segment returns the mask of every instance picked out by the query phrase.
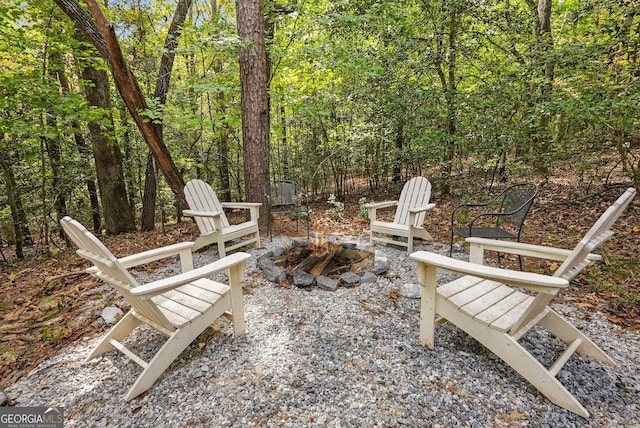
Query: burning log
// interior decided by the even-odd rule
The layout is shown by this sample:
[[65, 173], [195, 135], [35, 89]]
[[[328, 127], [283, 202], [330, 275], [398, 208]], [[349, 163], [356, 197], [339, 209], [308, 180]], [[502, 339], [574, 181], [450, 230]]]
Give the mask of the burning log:
[[303, 260], [290, 271], [293, 272], [301, 270], [310, 273], [315, 276], [319, 276], [325, 268], [333, 259], [338, 251], [334, 250], [328, 253], [319, 255], [312, 255]]

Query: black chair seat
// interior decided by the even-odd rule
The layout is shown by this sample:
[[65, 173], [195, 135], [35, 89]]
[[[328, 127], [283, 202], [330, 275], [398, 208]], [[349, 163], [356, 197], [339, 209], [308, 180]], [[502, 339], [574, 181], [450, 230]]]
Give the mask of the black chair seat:
[[496, 239], [516, 239], [518, 235], [516, 235], [498, 227], [479, 227], [475, 228], [461, 227], [454, 227], [453, 229], [454, 233], [458, 235], [466, 238], [471, 237], [478, 237]]
[[[524, 221], [538, 193], [537, 185], [525, 183], [520, 183], [508, 187], [488, 202], [484, 203], [473, 203], [461, 204], [455, 207], [451, 215], [451, 228], [450, 255], [452, 255], [454, 238], [456, 234], [465, 238], [472, 237], [500, 239], [514, 239], [519, 242]], [[520, 256], [520, 266], [522, 269], [522, 261]]]

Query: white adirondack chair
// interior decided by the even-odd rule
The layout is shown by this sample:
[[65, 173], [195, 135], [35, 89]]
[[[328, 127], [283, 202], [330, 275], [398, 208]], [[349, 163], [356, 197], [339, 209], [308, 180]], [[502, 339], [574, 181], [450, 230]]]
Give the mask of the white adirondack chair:
[[[467, 238], [471, 248], [470, 263], [423, 251], [413, 253], [410, 257], [418, 262], [419, 281], [422, 287], [420, 333], [420, 343], [432, 349], [434, 345], [434, 329], [436, 325], [449, 320], [481, 343], [513, 368], [550, 400], [560, 406], [586, 418], [590, 414], [555, 377], [571, 356], [577, 352], [613, 365], [614, 361], [581, 332], [547, 305], [560, 290], [568, 286], [572, 278], [600, 257], [591, 252], [613, 235], [611, 227], [637, 192], [631, 187], [606, 211], [572, 251], [528, 244], [479, 238]], [[564, 262], [552, 276], [510, 270], [482, 265], [484, 250], [489, 250], [550, 259]], [[517, 341], [535, 325], [541, 326], [567, 344], [566, 349], [550, 367], [546, 368]], [[447, 284], [437, 287], [437, 269], [443, 269], [465, 275]], [[531, 295], [513, 287], [529, 290]]]
[[[221, 316], [225, 316], [233, 320], [234, 335], [244, 334], [246, 329], [244, 315], [242, 288], [245, 262], [251, 255], [240, 252], [193, 270], [192, 253], [193, 242], [180, 243], [118, 259], [92, 234], [76, 221], [69, 217], [64, 217], [61, 221], [64, 230], [79, 247], [76, 253], [92, 262], [94, 266], [86, 271], [106, 282], [124, 295], [131, 308], [88, 355], [87, 361], [113, 349], [117, 349], [144, 369], [125, 396], [128, 401], [150, 388], [171, 363], [196, 337]], [[138, 326], [143, 323], [168, 336], [168, 340], [148, 362], [135, 354], [123, 344], [124, 339]], [[176, 255], [180, 257], [182, 273], [141, 285], [132, 277], [127, 268]], [[228, 285], [206, 278], [215, 273], [228, 270]]]
[[[201, 235], [196, 239], [193, 251], [211, 244], [217, 244], [220, 257], [225, 257], [227, 252], [253, 243], [257, 249], [260, 245], [260, 240], [258, 223], [260, 203], [244, 203], [220, 202], [209, 184], [201, 180], [188, 181], [184, 189], [186, 199], [190, 209], [182, 211], [184, 215], [194, 217]], [[246, 209], [250, 210], [250, 220], [239, 224], [231, 225], [224, 212], [224, 208]], [[225, 246], [226, 242], [250, 235], [250, 238], [230, 246]]]
[[[398, 201], [389, 201], [366, 204], [370, 221], [370, 241], [372, 245], [377, 241], [408, 247], [406, 252], [411, 253], [413, 249], [413, 238], [420, 238], [427, 241], [432, 241], [433, 237], [424, 229], [425, 212], [435, 207], [435, 203], [429, 203], [431, 188], [431, 184], [425, 177], [415, 177], [407, 182], [404, 186]], [[377, 219], [377, 210], [395, 206], [396, 210], [393, 222], [385, 222]], [[401, 237], [406, 238], [407, 242], [397, 240], [392, 237]]]

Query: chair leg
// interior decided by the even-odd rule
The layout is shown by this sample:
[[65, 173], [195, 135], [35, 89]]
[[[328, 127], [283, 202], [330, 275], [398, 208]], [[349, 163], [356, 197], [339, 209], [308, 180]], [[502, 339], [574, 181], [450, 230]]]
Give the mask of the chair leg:
[[617, 364], [600, 348], [594, 343], [584, 334], [560, 315], [548, 307], [549, 312], [538, 324], [546, 329], [565, 343], [571, 343], [576, 339], [580, 339], [582, 343], [577, 349], [576, 352], [593, 358], [604, 363], [611, 365]]
[[135, 328], [141, 324], [141, 321], [133, 315], [133, 310], [131, 310], [114, 326], [111, 329], [85, 359], [86, 362], [108, 351], [115, 349], [109, 341], [113, 339], [120, 342], [126, 338]]
[[482, 344], [510, 366], [551, 401], [556, 404], [583, 417], [588, 418], [590, 414], [557, 379], [537, 360], [510, 335], [492, 329], [467, 316], [461, 316], [459, 310], [444, 300], [438, 300], [441, 304], [438, 310], [439, 314], [446, 318]]
[[450, 246], [449, 257], [452, 257], [452, 252], [454, 236], [453, 228], [451, 231], [450, 242]]
[[205, 314], [184, 327], [172, 333], [164, 344], [149, 362], [125, 396], [125, 400], [129, 401], [150, 388], [169, 366], [204, 330], [221, 316], [225, 310], [222, 306], [218, 306], [211, 309]]
[[220, 258], [224, 258], [226, 256], [226, 252], [224, 242], [224, 241], [221, 236], [217, 241], [217, 243], [219, 255]]
[[[505, 333], [500, 333], [493, 335], [488, 335], [482, 343], [504, 361], [508, 364], [552, 402], [566, 409], [586, 418], [589, 418], [589, 413], [561, 383], [536, 359], [514, 339]], [[487, 345], [491, 342], [491, 346]]]

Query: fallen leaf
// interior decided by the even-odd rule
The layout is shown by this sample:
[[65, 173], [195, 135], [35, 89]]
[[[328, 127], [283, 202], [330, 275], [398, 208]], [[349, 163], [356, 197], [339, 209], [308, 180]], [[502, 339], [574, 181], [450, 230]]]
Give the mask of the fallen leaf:
[[521, 420], [525, 419], [525, 415], [522, 413], [521, 413], [516, 409], [514, 409], [511, 414], [510, 417], [511, 419], [516, 420]]
[[608, 315], [607, 318], [610, 322], [612, 322], [616, 324], [622, 324], [625, 320], [624, 318], [614, 315]]
[[579, 302], [575, 304], [576, 306], [584, 308], [589, 308], [593, 307], [593, 305], [589, 303], [581, 302]]

